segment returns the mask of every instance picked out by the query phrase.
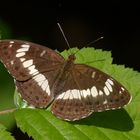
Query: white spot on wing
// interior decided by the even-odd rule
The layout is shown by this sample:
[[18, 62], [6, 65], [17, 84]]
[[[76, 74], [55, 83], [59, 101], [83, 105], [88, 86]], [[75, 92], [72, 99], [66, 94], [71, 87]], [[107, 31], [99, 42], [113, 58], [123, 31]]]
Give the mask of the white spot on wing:
[[14, 61], [12, 59], [10, 63], [11, 63], [12, 66], [14, 63]]
[[[46, 90], [46, 92], [49, 96], [50, 94], [50, 88], [48, 84], [48, 81], [43, 74], [39, 74], [35, 76], [34, 75], [33, 80], [35, 80], [40, 87], [41, 85], [41, 88], [43, 91]], [[46, 87], [46, 85], [47, 85], [47, 86]]]
[[122, 91], [120, 89], [119, 94], [122, 94]]
[[[75, 89], [71, 90], [67, 90], [67, 91], [62, 93], [59, 95], [58, 95], [56, 99], [65, 99], [63, 100], [68, 99], [79, 99], [80, 101], [81, 97], [86, 98], [87, 96], [91, 96], [91, 94], [94, 98], [95, 97], [99, 94], [98, 93], [97, 89], [94, 85], [91, 89], [90, 91], [90, 89], [84, 90], [79, 90]], [[100, 95], [103, 95], [103, 93], [104, 92], [100, 91]]]
[[106, 86], [109, 90], [111, 93], [113, 90], [111, 84], [107, 81], [105, 83]]
[[82, 94], [83, 92], [82, 96], [85, 98], [89, 95], [90, 97], [91, 93], [89, 89], [86, 90], [82, 90]]
[[48, 85], [48, 80], [46, 79], [41, 86], [42, 90], [45, 91]]
[[15, 41], [10, 41], [10, 44], [13, 44], [14, 42]]
[[125, 90], [122, 86], [121, 88], [123, 92]]
[[99, 95], [103, 95], [103, 93], [100, 89], [99, 91]]
[[28, 60], [24, 62], [23, 63], [24, 68], [26, 68], [32, 65], [33, 64], [33, 60], [31, 59], [32, 60]]
[[42, 86], [42, 85], [44, 81], [41, 81], [37, 83], [39, 84], [37, 85], [41, 86]]
[[21, 57], [25, 55], [25, 52], [20, 52], [22, 53], [18, 53], [17, 52], [16, 57]]
[[7, 47], [10, 48], [14, 45], [12, 44], [11, 44]]
[[29, 72], [30, 70], [29, 74], [30, 74], [34, 75], [39, 73], [37, 69], [35, 69], [35, 65], [31, 65], [33, 66], [28, 67]]
[[67, 99], [74, 99], [73, 95], [73, 91], [72, 93], [69, 89], [67, 92], [68, 95], [69, 93], [69, 98]]
[[39, 74], [33, 77], [33, 79], [37, 82], [44, 81], [45, 80], [45, 76], [41, 74]]
[[18, 52], [25, 52], [29, 50], [29, 48], [25, 47], [27, 48], [21, 48], [16, 51], [16, 52], [20, 53]]
[[111, 79], [107, 79], [107, 83], [108, 82], [112, 85], [114, 85], [114, 83]]
[[40, 57], [42, 57], [46, 52], [46, 50], [44, 50], [40, 53]]
[[97, 88], [94, 86], [91, 88], [91, 93], [93, 97], [96, 97], [98, 94]]
[[69, 90], [65, 92], [64, 92], [57, 97], [57, 99], [65, 99], [63, 100], [68, 99], [81, 99], [80, 91], [81, 93], [81, 91], [74, 89], [73, 90]]
[[36, 77], [35, 80], [38, 84], [39, 85], [41, 85], [44, 80], [46, 80], [45, 76], [41, 74], [36, 75], [38, 76], [34, 76]]
[[77, 90], [77, 94], [73, 94], [73, 95], [76, 100], [76, 98], [77, 96], [77, 99], [81, 99], [81, 91]]
[[71, 95], [70, 90], [66, 91], [68, 92], [63, 92], [65, 93], [63, 97], [64, 101], [66, 99], [69, 99], [70, 93]]
[[39, 71], [35, 69], [33, 70], [35, 71], [31, 71], [30, 74], [35, 75], [39, 73]]
[[62, 99], [64, 97], [65, 93], [64, 91], [63, 93], [56, 97], [58, 98], [55, 99]]
[[28, 44], [22, 44], [21, 47], [25, 48], [29, 48], [31, 46]]
[[105, 94], [108, 96], [110, 93], [107, 87], [105, 85], [104, 90]]
[[48, 84], [46, 91], [46, 94], [47, 92], [49, 96], [50, 94], [50, 88]]
[[95, 71], [93, 72], [91, 77], [94, 78], [95, 78], [96, 71], [95, 73]]
[[86, 97], [86, 90], [81, 90], [82, 94], [82, 97]]
[[75, 99], [81, 99], [81, 93], [80, 95], [81, 91], [75, 89], [73, 90], [72, 91], [74, 100]]
[[25, 58], [20, 58], [21, 63], [22, 62], [25, 61]]

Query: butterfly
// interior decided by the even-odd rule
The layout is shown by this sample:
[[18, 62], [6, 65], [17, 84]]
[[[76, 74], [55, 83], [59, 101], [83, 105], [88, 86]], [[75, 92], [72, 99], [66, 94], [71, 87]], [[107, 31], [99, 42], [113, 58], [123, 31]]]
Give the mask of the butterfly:
[[94, 112], [100, 112], [108, 110], [118, 109], [129, 103], [131, 99], [131, 96], [126, 88], [110, 76], [99, 70], [93, 67], [83, 64], [75, 64], [74, 62], [76, 58], [74, 54], [69, 55], [67, 60], [64, 59], [62, 55], [51, 49], [41, 45], [25, 41], [17, 40], [0, 40], [0, 59], [8, 70], [15, 80], [15, 84], [19, 93], [20, 93], [21, 97], [31, 105], [37, 108], [46, 108], [51, 104], [51, 112], [56, 116], [64, 120], [71, 121], [79, 120], [87, 117]]

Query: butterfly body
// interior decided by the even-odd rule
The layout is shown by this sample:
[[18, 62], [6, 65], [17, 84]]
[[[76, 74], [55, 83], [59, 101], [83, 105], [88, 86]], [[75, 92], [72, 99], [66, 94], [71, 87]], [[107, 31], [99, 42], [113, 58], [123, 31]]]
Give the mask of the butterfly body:
[[71, 121], [78, 120], [84, 118], [88, 116], [93, 112], [99, 112], [107, 110], [116, 109], [120, 108], [127, 104], [131, 99], [131, 97], [127, 90], [118, 82], [114, 79], [108, 75], [97, 69], [84, 64], [75, 64], [74, 62], [76, 58], [74, 54], [69, 55], [68, 59], [66, 60], [58, 53], [46, 47], [33, 43], [24, 41], [16, 40], [4, 40], [0, 42], [0, 59], [8, 70], [9, 72], [15, 79], [17, 88], [21, 95], [23, 99], [27, 101], [29, 104], [34, 106], [38, 108], [47, 108], [51, 103], [51, 111], [58, 117], [62, 119]]

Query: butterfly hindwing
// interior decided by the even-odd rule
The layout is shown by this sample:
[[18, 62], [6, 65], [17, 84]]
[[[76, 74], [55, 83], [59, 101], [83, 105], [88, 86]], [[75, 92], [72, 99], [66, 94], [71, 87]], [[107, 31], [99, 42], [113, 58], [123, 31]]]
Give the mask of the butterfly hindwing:
[[16, 81], [16, 85], [19, 93], [21, 94], [22, 98], [26, 100], [29, 104], [34, 106], [35, 107], [43, 108], [47, 107], [50, 102], [54, 99], [54, 95], [52, 91], [52, 87], [55, 82], [55, 78], [59, 75], [60, 69], [59, 65], [50, 71], [42, 73], [36, 75], [30, 79], [26, 81]]
[[[85, 117], [89, 116], [92, 112], [101, 112], [106, 110], [117, 109], [122, 107], [127, 104], [130, 100], [130, 95], [126, 89], [119, 83], [111, 77], [95, 68], [85, 65], [76, 64], [71, 72], [69, 72], [69, 76], [67, 76], [67, 84], [66, 82], [63, 88], [62, 86], [59, 92], [59, 86], [57, 89], [59, 94], [52, 105], [52, 112], [57, 116], [63, 119], [72, 121], [74, 120], [78, 120]], [[62, 79], [59, 84], [61, 85], [61, 81], [63, 81]], [[65, 78], [65, 75], [61, 76]]]
[[65, 120], [70, 120], [72, 121], [80, 119], [83, 117], [87, 116], [91, 114], [91, 112], [90, 108], [87, 107], [83, 101], [84, 98], [80, 98], [82, 97], [80, 92], [77, 92], [77, 88], [79, 89], [74, 79], [73, 78], [72, 73], [68, 72], [66, 72], [57, 83], [57, 87], [54, 93], [55, 97], [54, 101], [51, 106], [51, 110], [53, 114], [54, 114], [58, 117]]

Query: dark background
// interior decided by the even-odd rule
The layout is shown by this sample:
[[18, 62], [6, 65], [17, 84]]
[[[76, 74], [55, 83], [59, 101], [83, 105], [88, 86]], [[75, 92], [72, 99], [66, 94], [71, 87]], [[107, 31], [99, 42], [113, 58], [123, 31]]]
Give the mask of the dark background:
[[61, 51], [68, 48], [58, 28], [57, 23], [58, 22], [60, 23], [65, 33], [67, 38], [70, 43], [71, 47], [77, 47], [81, 48], [88, 44], [89, 42], [93, 41], [102, 36], [105, 38], [91, 45], [95, 47], [95, 48], [100, 49], [112, 51], [112, 54], [114, 59], [114, 63], [121, 64], [125, 64], [125, 66], [134, 68], [134, 70], [140, 71], [139, 63], [140, 57], [140, 43], [139, 39], [140, 35], [140, 10], [139, 3], [134, 1], [117, 0], [101, 1], [100, 0], [96, 1], [92, 0], [90, 1], [86, 0], [82, 1], [70, 1], [66, 0], [64, 1], [60, 1], [47, 0], [41, 1], [36, 0], [32, 1], [5, 1], [0, 4], [0, 20], [4, 21], [11, 29], [11, 38], [18, 39], [22, 39], [30, 41], [41, 44], [53, 49], [57, 49]]
[[104, 39], [92, 45], [96, 48], [101, 48], [105, 50], [111, 50], [113, 54], [114, 59], [114, 63], [120, 64], [124, 64], [127, 66], [132, 67], [136, 70], [139, 70], [139, 61], [140, 57], [139, 53], [140, 47], [140, 43], [139, 39], [140, 35], [140, 12], [139, 3], [134, 1], [127, 1], [123, 0], [111, 1], [93, 1], [95, 0], [87, 1], [70, 1], [66, 0], [64, 1], [60, 1], [47, 0], [41, 1], [36, 0], [32, 1], [5, 1], [0, 4], [0, 18], [4, 21], [11, 27], [12, 31], [12, 38], [19, 39], [24, 39], [45, 45], [51, 48], [61, 51], [67, 48], [66, 44], [56, 24], [58, 21], [61, 25], [72, 47], [77, 46], [80, 48], [92, 41], [104, 35]]

